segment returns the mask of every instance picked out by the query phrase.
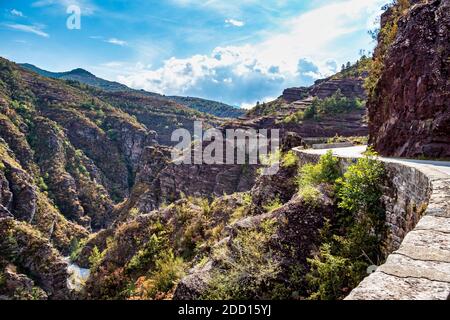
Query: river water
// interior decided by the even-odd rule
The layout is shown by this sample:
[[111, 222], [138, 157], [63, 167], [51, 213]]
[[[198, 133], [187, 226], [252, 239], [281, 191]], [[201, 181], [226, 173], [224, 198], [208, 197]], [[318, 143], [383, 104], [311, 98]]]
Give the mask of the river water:
[[71, 290], [78, 292], [82, 290], [86, 282], [90, 275], [90, 271], [91, 270], [82, 268], [75, 264], [70, 261], [70, 257], [65, 259], [67, 261], [68, 265], [68, 269], [67, 269], [69, 274], [68, 283], [68, 288]]

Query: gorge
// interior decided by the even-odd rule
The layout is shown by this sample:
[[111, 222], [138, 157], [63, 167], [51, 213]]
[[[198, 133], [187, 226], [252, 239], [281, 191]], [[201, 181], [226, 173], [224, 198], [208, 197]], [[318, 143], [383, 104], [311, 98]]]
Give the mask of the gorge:
[[[0, 300], [344, 300], [446, 300], [450, 299], [450, 86], [450, 0], [410, 1], [400, 0], [385, 8], [373, 57], [362, 56], [358, 61], [332, 76], [315, 82], [311, 87], [288, 88], [273, 102], [260, 103], [246, 112], [218, 102], [197, 98], [160, 95], [104, 80], [82, 69], [61, 73], [54, 73], [0, 57]], [[192, 149], [204, 146], [205, 141], [196, 144], [195, 123], [224, 134], [229, 130], [279, 130], [280, 149], [262, 163], [175, 163], [173, 156], [173, 132], [180, 129], [193, 134]], [[263, 169], [279, 166], [275, 175], [263, 175]]]

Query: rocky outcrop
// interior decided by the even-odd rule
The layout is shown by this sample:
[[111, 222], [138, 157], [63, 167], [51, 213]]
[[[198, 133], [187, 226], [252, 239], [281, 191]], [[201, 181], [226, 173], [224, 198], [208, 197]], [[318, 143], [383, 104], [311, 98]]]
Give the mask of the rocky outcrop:
[[324, 99], [330, 97], [338, 91], [340, 91], [345, 97], [352, 98], [366, 99], [367, 97], [363, 85], [365, 80], [361, 78], [348, 78], [346, 79], [331, 79], [321, 82], [316, 83], [310, 90], [310, 95], [316, 97], [320, 99]]
[[[405, 12], [399, 13], [398, 23], [395, 22], [395, 8], [387, 11], [382, 20], [384, 29], [389, 23], [399, 26], [393, 41], [390, 45], [383, 60], [384, 69], [368, 104], [370, 123], [370, 141], [378, 152], [386, 156], [415, 157], [446, 158], [450, 157], [450, 39], [450, 0], [435, 0], [423, 2], [419, 1]], [[374, 53], [381, 52], [381, 44]], [[387, 43], [381, 36], [380, 43]]]
[[286, 102], [290, 103], [310, 97], [316, 97], [320, 99], [324, 99], [330, 97], [338, 91], [340, 91], [345, 97], [352, 98], [366, 99], [367, 97], [364, 87], [363, 88], [364, 81], [363, 77], [355, 78], [349, 78], [339, 79], [330, 78], [317, 81], [312, 87], [305, 87], [289, 88], [284, 90], [282, 97]]
[[310, 89], [307, 87], [295, 87], [293, 88], [288, 88], [283, 91], [282, 97], [286, 102], [290, 103], [307, 98], [308, 97], [310, 93]]
[[25, 223], [15, 221], [12, 219], [9, 218], [0, 220], [0, 252], [2, 252], [2, 259], [5, 259], [25, 271], [36, 281], [36, 285], [43, 289], [51, 299], [66, 299], [70, 297], [70, 292], [67, 286], [67, 264], [59, 254], [41, 234]]
[[[323, 226], [325, 221], [333, 216], [334, 206], [333, 201], [326, 194], [322, 194], [323, 200], [320, 205], [311, 203], [296, 195], [282, 207], [267, 213], [245, 217], [228, 227], [228, 236], [215, 245], [233, 248], [233, 241], [238, 237], [240, 233], [259, 229], [266, 221], [273, 221], [277, 231], [272, 235], [268, 245], [270, 256], [279, 267], [278, 273], [273, 275], [274, 279], [272, 283], [265, 283], [264, 288], [253, 288], [252, 296], [257, 299], [266, 296], [267, 292], [257, 290], [269, 290], [273, 285], [277, 284], [285, 288], [289, 288], [300, 291], [305, 290], [305, 277], [309, 269], [307, 258], [312, 256], [320, 244], [320, 230]], [[174, 296], [174, 300], [199, 300], [208, 289], [209, 283], [212, 277], [219, 272], [226, 272], [223, 268], [222, 261], [213, 255], [207, 263], [197, 265], [189, 271], [187, 276], [182, 279], [177, 286]], [[294, 284], [292, 280], [293, 264], [299, 273], [295, 275], [302, 281]], [[227, 259], [235, 259], [234, 255], [243, 254], [238, 249], [234, 252], [232, 248]], [[241, 282], [245, 283], [246, 279], [244, 277]]]
[[44, 118], [36, 117], [34, 127], [34, 132], [40, 139], [35, 144], [36, 160], [45, 179], [52, 196], [62, 213], [69, 219], [74, 221], [83, 226], [97, 230], [105, 226], [112, 220], [110, 216], [112, 211], [113, 203], [104, 187], [95, 181], [101, 181], [101, 175], [98, 175], [99, 169], [79, 150], [77, 151], [71, 144], [67, 143], [68, 139], [63, 130], [54, 122]]
[[256, 174], [256, 167], [244, 165], [193, 165], [182, 164], [178, 165], [172, 162], [171, 157], [171, 149], [163, 147], [149, 147], [145, 149], [134, 187], [130, 197], [121, 210], [122, 211], [132, 208], [136, 208], [143, 213], [148, 213], [158, 208], [162, 204], [167, 204], [186, 196], [213, 198], [237, 192], [243, 192], [251, 189], [255, 180]]
[[35, 282], [25, 275], [17, 273], [16, 267], [12, 265], [8, 265], [0, 273], [2, 276], [2, 282], [0, 285], [0, 300], [44, 300], [48, 299], [48, 297], [44, 290], [35, 285]]

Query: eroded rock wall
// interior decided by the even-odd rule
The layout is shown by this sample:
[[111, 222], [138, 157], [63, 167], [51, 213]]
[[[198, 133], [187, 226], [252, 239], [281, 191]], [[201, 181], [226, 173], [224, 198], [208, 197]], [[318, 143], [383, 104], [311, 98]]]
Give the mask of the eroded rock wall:
[[[371, 142], [379, 153], [386, 156], [446, 158], [450, 157], [450, 4], [450, 0], [435, 0], [413, 5], [405, 12], [401, 14], [395, 39], [388, 49], [383, 61], [384, 69], [377, 84], [373, 95], [368, 104], [370, 122], [369, 126]], [[383, 28], [394, 19], [391, 9], [382, 17], [382, 24]], [[375, 53], [380, 52], [384, 42], [380, 40], [380, 44]]]

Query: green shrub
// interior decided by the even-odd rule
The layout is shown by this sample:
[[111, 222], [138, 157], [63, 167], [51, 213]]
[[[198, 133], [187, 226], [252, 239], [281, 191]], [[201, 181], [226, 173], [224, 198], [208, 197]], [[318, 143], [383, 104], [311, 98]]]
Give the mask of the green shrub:
[[311, 266], [311, 272], [308, 273], [307, 280], [310, 286], [316, 290], [310, 295], [310, 299], [315, 300], [333, 300], [343, 295], [343, 290], [347, 285], [346, 281], [349, 270], [350, 261], [345, 258], [331, 254], [331, 246], [328, 244], [323, 244], [320, 249], [320, 255], [312, 259], [307, 259]]
[[146, 289], [148, 297], [153, 297], [160, 292], [165, 293], [173, 289], [179, 279], [183, 278], [185, 267], [185, 265], [182, 258], [175, 257], [171, 250], [163, 254], [155, 263], [155, 270], [151, 274], [149, 284], [150, 284]]
[[90, 256], [88, 260], [89, 260], [90, 266], [91, 271], [95, 271], [99, 267], [102, 262], [105, 255], [106, 251], [102, 252], [100, 252], [97, 246], [95, 246], [92, 251]]
[[307, 276], [310, 289], [310, 299], [343, 299], [366, 275], [367, 266], [379, 264], [383, 261], [382, 245], [385, 238], [385, 225], [384, 210], [381, 204], [381, 197], [382, 193], [380, 187], [384, 173], [383, 163], [376, 159], [376, 155], [370, 149], [365, 157], [358, 160], [356, 164], [350, 166], [343, 176], [336, 180], [336, 186], [338, 198], [338, 207], [342, 210], [337, 213], [334, 227], [328, 220], [321, 232], [322, 243], [319, 255], [309, 261], [311, 269]]
[[299, 123], [303, 120], [305, 119], [305, 113], [302, 111], [298, 111], [296, 112], [291, 114], [285, 117], [282, 121], [282, 122], [286, 124]]
[[0, 162], [0, 169], [1, 171], [5, 171], [6, 169], [6, 167], [3, 162]]
[[[365, 102], [359, 99], [355, 98], [348, 98], [344, 96], [340, 90], [338, 90], [330, 97], [323, 99], [314, 99], [308, 114], [311, 118], [317, 115], [331, 115], [344, 113], [348, 113], [365, 107]], [[305, 110], [305, 119], [308, 113]]]
[[240, 231], [237, 236], [233, 239], [230, 245], [224, 244], [215, 248], [213, 253], [214, 259], [220, 263], [222, 269], [214, 273], [208, 284], [208, 289], [202, 297], [203, 299], [214, 300], [249, 299], [255, 298], [256, 295], [269, 286], [277, 277], [281, 269], [279, 263], [272, 254], [269, 246], [269, 242], [271, 238], [276, 231], [275, 225], [273, 221], [269, 220], [264, 222], [260, 228], [256, 230], [248, 230]]
[[316, 118], [317, 114], [317, 101], [319, 100], [314, 100], [314, 101], [311, 105], [306, 108], [303, 114], [303, 119], [308, 120], [308, 119], [312, 119]]
[[302, 167], [300, 171], [298, 179], [298, 183], [301, 189], [307, 186], [316, 186], [322, 183], [334, 183], [336, 179], [340, 177], [339, 163], [339, 159], [336, 157], [334, 157], [332, 151], [328, 151], [325, 155], [322, 156], [317, 164], [307, 164]]
[[370, 151], [362, 158], [358, 159], [357, 163], [349, 167], [343, 178], [338, 181], [338, 194], [340, 199], [339, 206], [341, 208], [353, 212], [360, 210], [366, 213], [377, 213], [380, 209], [380, 198], [382, 194], [380, 186], [381, 185], [384, 173], [384, 164], [376, 158], [376, 154]]
[[119, 133], [118, 131], [114, 129], [111, 129], [107, 131], [107, 134], [110, 140], [113, 141], [118, 141], [119, 137]]
[[297, 165], [299, 159], [298, 158], [298, 157], [294, 151], [289, 151], [282, 156], [282, 167], [287, 168]]
[[70, 260], [72, 261], [76, 261], [79, 257], [87, 242], [87, 239], [79, 240], [77, 238], [73, 238], [71, 241], [70, 248]]
[[277, 196], [275, 199], [269, 202], [263, 206], [263, 207], [266, 212], [271, 212], [277, 209], [278, 209], [283, 206], [282, 202], [281, 202], [279, 197]]
[[39, 187], [41, 191], [45, 192], [48, 191], [48, 187], [43, 178], [44, 177], [39, 177], [38, 182], [38, 187]]
[[243, 194], [243, 202], [245, 206], [250, 206], [253, 202], [253, 201], [251, 193], [248, 192]]
[[165, 248], [167, 244], [167, 240], [164, 236], [153, 234], [145, 245], [143, 249], [139, 250], [132, 258], [129, 262], [126, 267], [127, 272], [133, 272], [146, 271], [155, 261], [160, 253]]
[[305, 186], [300, 190], [299, 194], [303, 199], [306, 203], [314, 204], [318, 203], [321, 194], [319, 190], [316, 187], [312, 186]]

